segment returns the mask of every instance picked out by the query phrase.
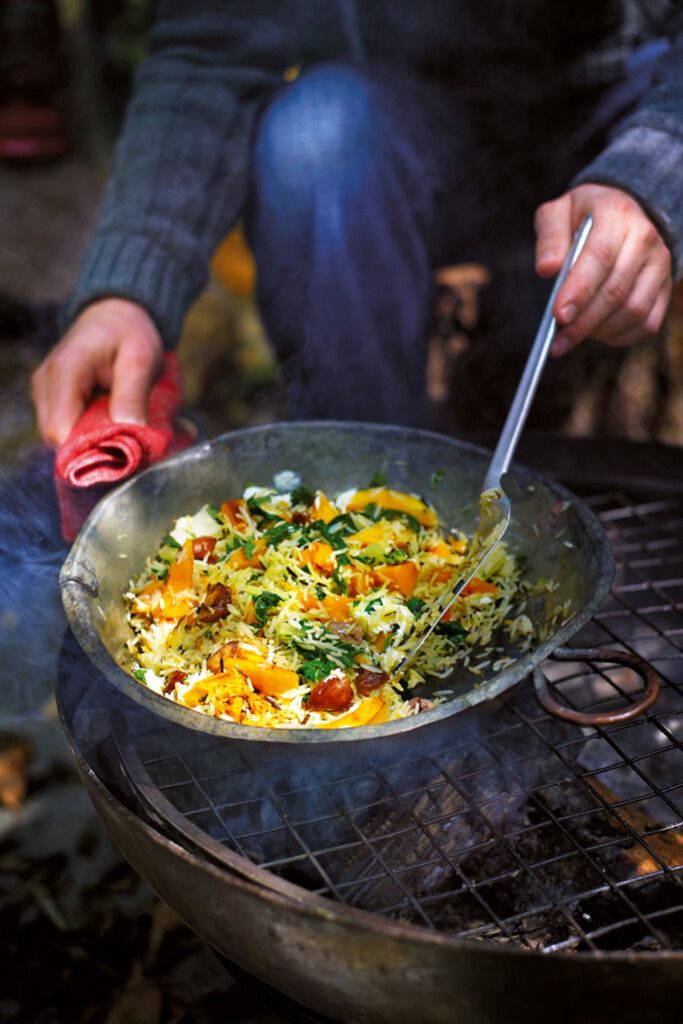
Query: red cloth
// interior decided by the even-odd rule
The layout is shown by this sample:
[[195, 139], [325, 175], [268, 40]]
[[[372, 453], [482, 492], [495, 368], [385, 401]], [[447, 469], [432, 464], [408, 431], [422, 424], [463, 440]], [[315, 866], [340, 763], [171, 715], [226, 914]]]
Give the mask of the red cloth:
[[147, 423], [143, 425], [113, 422], [108, 413], [109, 395], [101, 395], [87, 408], [58, 452], [55, 461], [55, 480], [61, 515], [63, 536], [69, 543], [74, 540], [83, 523], [101, 497], [117, 484], [161, 459], [191, 444], [194, 438], [177, 419], [182, 405], [182, 369], [174, 353], [165, 353], [163, 373], [153, 388], [150, 396]]

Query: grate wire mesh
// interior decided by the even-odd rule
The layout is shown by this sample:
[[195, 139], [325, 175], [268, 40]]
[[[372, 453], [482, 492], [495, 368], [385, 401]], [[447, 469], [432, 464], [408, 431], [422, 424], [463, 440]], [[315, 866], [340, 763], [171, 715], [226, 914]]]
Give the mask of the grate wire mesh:
[[[602, 727], [580, 728], [551, 718], [536, 704], [528, 684], [492, 713], [457, 719], [448, 742], [436, 750], [421, 751], [418, 737], [397, 759], [327, 764], [255, 759], [199, 734], [162, 723], [126, 737], [141, 765], [147, 796], [157, 794], [201, 831], [244, 858], [316, 894], [382, 915], [465, 937], [544, 950], [683, 949], [683, 498], [641, 498], [614, 490], [584, 498], [607, 530], [618, 567], [609, 599], [573, 642], [578, 646], [607, 646], [641, 655], [659, 672], [662, 688], [657, 704], [635, 721]], [[633, 672], [595, 659], [595, 663], [547, 661], [542, 668], [555, 697], [574, 709], [586, 711], [634, 701], [640, 684]]]

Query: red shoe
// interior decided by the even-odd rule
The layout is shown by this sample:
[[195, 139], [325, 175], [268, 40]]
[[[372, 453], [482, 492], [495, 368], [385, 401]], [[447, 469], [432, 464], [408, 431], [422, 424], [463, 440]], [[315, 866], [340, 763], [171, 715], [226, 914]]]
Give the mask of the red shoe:
[[68, 70], [55, 0], [0, 0], [0, 149], [0, 159], [19, 161], [54, 159], [64, 156], [71, 148], [66, 119]]
[[9, 160], [40, 160], [61, 158], [71, 150], [71, 143], [67, 133], [65, 118], [63, 112], [54, 107], [41, 107], [22, 100], [18, 99], [0, 107], [0, 159]]

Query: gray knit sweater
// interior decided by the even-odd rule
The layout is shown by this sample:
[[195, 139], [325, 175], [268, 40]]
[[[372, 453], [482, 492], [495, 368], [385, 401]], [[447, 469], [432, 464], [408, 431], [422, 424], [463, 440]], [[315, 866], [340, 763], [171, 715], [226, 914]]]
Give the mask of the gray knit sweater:
[[516, 104], [588, 111], [595, 98], [623, 77], [629, 53], [649, 36], [669, 35], [670, 51], [658, 62], [657, 75], [636, 108], [617, 124], [610, 142], [573, 181], [616, 185], [636, 196], [659, 228], [672, 251], [677, 272], [683, 263], [683, 30], [680, 0], [463, 0], [239, 0], [163, 0], [150, 38], [148, 56], [140, 69], [107, 186], [96, 231], [84, 259], [80, 279], [64, 313], [67, 322], [94, 299], [114, 295], [136, 300], [152, 314], [167, 345], [176, 343], [185, 314], [205, 282], [210, 254], [239, 216], [247, 195], [252, 134], [258, 113], [283, 84], [285, 71], [295, 65], [305, 68], [329, 59], [388, 60], [422, 76], [450, 84], [466, 97], [469, 83], [477, 82], [494, 102], [513, 95]]

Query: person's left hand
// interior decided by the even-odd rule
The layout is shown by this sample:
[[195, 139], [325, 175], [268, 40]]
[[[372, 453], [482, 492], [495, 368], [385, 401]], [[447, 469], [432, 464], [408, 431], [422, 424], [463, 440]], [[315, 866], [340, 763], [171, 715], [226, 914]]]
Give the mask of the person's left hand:
[[558, 273], [574, 233], [589, 213], [593, 215], [593, 226], [584, 248], [556, 298], [553, 311], [559, 327], [550, 353], [560, 356], [589, 336], [613, 346], [625, 346], [656, 335], [666, 315], [673, 287], [670, 252], [656, 228], [637, 201], [620, 189], [594, 184], [586, 184], [574, 188], [557, 199], [541, 205], [535, 215], [536, 243], [536, 272], [543, 277], [553, 277]]

